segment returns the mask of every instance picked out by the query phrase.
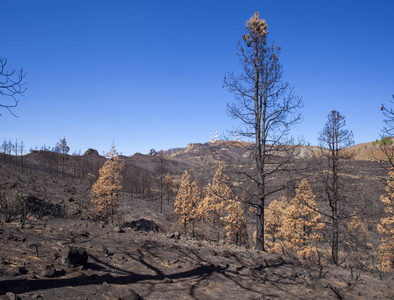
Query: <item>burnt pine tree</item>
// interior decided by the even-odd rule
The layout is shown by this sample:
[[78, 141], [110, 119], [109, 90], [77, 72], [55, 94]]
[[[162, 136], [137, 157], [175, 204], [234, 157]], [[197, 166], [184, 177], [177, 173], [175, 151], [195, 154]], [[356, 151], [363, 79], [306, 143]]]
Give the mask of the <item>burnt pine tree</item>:
[[[394, 168], [394, 147], [393, 143], [394, 129], [394, 112], [393, 108], [389, 108], [382, 103], [381, 110], [385, 118], [384, 120], [385, 126], [382, 130], [381, 136], [381, 140], [379, 141], [378, 145], [383, 154], [387, 159], [390, 164], [390, 168]], [[389, 103], [394, 104], [394, 93]], [[377, 160], [383, 162], [381, 158], [377, 158], [376, 156], [372, 155]]]
[[227, 205], [225, 208], [227, 215], [223, 218], [226, 225], [226, 235], [230, 241], [238, 245], [246, 244], [248, 240], [247, 228], [246, 224], [246, 220], [244, 216], [244, 212], [239, 201], [235, 199], [227, 201]]
[[381, 234], [381, 244], [379, 248], [380, 253], [381, 265], [383, 271], [392, 271], [394, 268], [394, 169], [391, 169], [389, 173], [389, 178], [387, 182], [386, 188], [387, 196], [382, 195], [381, 200], [384, 205], [384, 217], [380, 221], [377, 228], [379, 233]]
[[[6, 70], [7, 60], [8, 59], [0, 58], [0, 94], [1, 98], [0, 107], [7, 110], [14, 116], [17, 116], [11, 110], [18, 105], [19, 101], [18, 96], [22, 96], [26, 89], [24, 86], [25, 85], [24, 80], [26, 73], [21, 68], [19, 71], [13, 70]], [[1, 112], [0, 116], [2, 116]]]
[[120, 159], [118, 152], [116, 150], [113, 142], [110, 152], [106, 153], [107, 160], [99, 171], [99, 177], [96, 182], [92, 187], [91, 193], [92, 197], [92, 202], [98, 214], [100, 214], [107, 222], [108, 218], [113, 226], [114, 223], [114, 216], [115, 210], [120, 198], [119, 193], [122, 189], [122, 181], [121, 174], [124, 164]]
[[[383, 104], [382, 103], [381, 109], [386, 119], [385, 118], [384, 123], [387, 125], [382, 129], [384, 136], [393, 136], [394, 134], [394, 112], [393, 108], [389, 108]], [[394, 104], [394, 93], [392, 96], [392, 100], [390, 100], [391, 104]]]
[[356, 250], [361, 247], [365, 249], [367, 245], [367, 239], [369, 235], [368, 228], [368, 224], [365, 219], [361, 219], [355, 212], [350, 221], [347, 225], [347, 244], [354, 250]]
[[[207, 223], [214, 224], [216, 228], [217, 236], [217, 242], [219, 242], [220, 238], [221, 227], [227, 223], [232, 222], [234, 216], [230, 216], [226, 221], [226, 208], [235, 200], [231, 189], [229, 183], [229, 178], [225, 174], [223, 170], [223, 166], [220, 164], [213, 178], [211, 183], [206, 187], [206, 195], [202, 201], [198, 208], [199, 212], [198, 214], [203, 221]], [[234, 208], [238, 211], [238, 207], [230, 207], [230, 212], [232, 209], [234, 213], [241, 217], [243, 213], [242, 211], [241, 213], [234, 211]], [[230, 230], [235, 229], [231, 226], [226, 229]], [[238, 221], [240, 221], [240, 217], [238, 217]]]
[[[284, 239], [282, 229], [284, 223], [286, 206], [289, 204], [286, 198], [284, 197], [280, 200], [276, 200], [271, 201], [267, 208], [265, 220], [265, 231], [267, 250], [271, 252], [278, 253], [284, 253]], [[254, 240], [256, 235], [258, 233], [254, 234]]]
[[192, 235], [194, 238], [194, 223], [198, 216], [198, 208], [200, 200], [200, 192], [197, 184], [194, 180], [193, 182], [189, 172], [185, 171], [182, 177], [180, 186], [174, 205], [174, 213], [179, 216], [179, 223], [184, 225], [184, 233], [185, 239], [187, 234], [187, 224], [191, 223], [192, 227]]
[[319, 135], [319, 144], [322, 150], [322, 155], [326, 162], [326, 166], [324, 172], [322, 172], [324, 183], [324, 188], [327, 196], [328, 202], [331, 212], [328, 216], [330, 220], [332, 228], [331, 247], [331, 251], [333, 263], [339, 265], [339, 259], [338, 255], [339, 249], [339, 228], [342, 217], [341, 214], [343, 213], [341, 204], [344, 202], [343, 188], [344, 186], [342, 178], [340, 174], [341, 167], [345, 160], [350, 159], [350, 154], [344, 150], [348, 147], [354, 145], [353, 135], [352, 131], [345, 129], [346, 123], [345, 117], [341, 115], [338, 111], [332, 110], [327, 117], [327, 121]]
[[301, 115], [297, 110], [302, 107], [302, 99], [295, 95], [293, 89], [283, 79], [282, 67], [279, 62], [280, 48], [273, 45], [267, 45], [267, 22], [259, 17], [258, 11], [246, 23], [247, 32], [243, 36], [242, 41], [238, 42], [237, 49], [243, 71], [241, 75], [237, 76], [229, 72], [224, 79], [224, 83], [228, 90], [235, 95], [236, 101], [227, 106], [228, 113], [231, 117], [240, 121], [241, 127], [236, 129], [234, 133], [253, 142], [255, 146], [250, 151], [254, 151], [255, 173], [244, 173], [247, 177], [255, 183], [256, 191], [252, 205], [256, 207], [257, 220], [256, 249], [265, 251], [264, 224], [264, 210], [267, 198], [284, 189], [286, 185], [274, 180], [281, 172], [285, 171], [295, 153], [297, 148], [287, 146], [292, 142], [289, 138], [289, 129], [301, 120]]
[[164, 152], [160, 151], [158, 155], [157, 154], [158, 159], [156, 167], [156, 173], [158, 176], [158, 186], [159, 190], [160, 206], [160, 213], [163, 213], [163, 199], [165, 191], [165, 181], [164, 183], [165, 178], [165, 174], [167, 170], [166, 165], [166, 161], [164, 157]]
[[325, 228], [325, 223], [321, 222], [321, 216], [316, 206], [316, 197], [313, 193], [311, 187], [306, 179], [303, 179], [296, 191], [295, 197], [290, 201], [284, 212], [284, 216], [283, 223], [281, 227], [285, 240], [284, 245], [287, 252], [293, 252], [303, 259], [312, 260], [319, 258], [318, 251], [315, 243], [324, 239], [320, 232]]
[[174, 183], [169, 173], [167, 173], [163, 180], [163, 192], [167, 199], [167, 203], [169, 206], [170, 202], [170, 198], [173, 194], [174, 192]]
[[64, 139], [60, 139], [59, 149], [62, 155], [62, 166], [61, 179], [65, 178], [64, 177], [65, 156], [69, 153], [70, 149], [68, 145], [65, 137], [62, 138]]

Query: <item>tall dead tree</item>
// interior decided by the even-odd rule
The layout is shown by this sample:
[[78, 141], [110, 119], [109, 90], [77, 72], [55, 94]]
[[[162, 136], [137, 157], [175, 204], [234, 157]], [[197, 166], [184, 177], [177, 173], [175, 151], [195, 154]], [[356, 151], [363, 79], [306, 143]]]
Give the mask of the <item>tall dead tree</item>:
[[[389, 108], [383, 104], [382, 103], [381, 109], [386, 119], [385, 118], [384, 122], [386, 125], [383, 129], [383, 134], [386, 136], [393, 136], [394, 134], [394, 112], [393, 108]], [[390, 100], [391, 104], [394, 104], [394, 93], [392, 96], [392, 100]]]
[[302, 107], [302, 100], [294, 92], [287, 82], [283, 82], [283, 70], [279, 61], [280, 47], [271, 46], [267, 45], [267, 22], [259, 17], [258, 11], [246, 23], [247, 33], [243, 35], [243, 39], [237, 45], [240, 61], [243, 71], [241, 75], [237, 76], [229, 72], [223, 81], [229, 91], [235, 95], [236, 101], [227, 106], [228, 114], [233, 118], [241, 121], [241, 127], [233, 131], [238, 135], [254, 142], [253, 148], [255, 164], [254, 173], [244, 173], [248, 178], [254, 182], [257, 188], [253, 205], [256, 207], [257, 223], [256, 250], [265, 250], [264, 239], [264, 211], [266, 203], [268, 197], [284, 189], [285, 184], [281, 184], [274, 180], [281, 172], [285, 171], [295, 153], [295, 147], [290, 147], [289, 131], [291, 126], [301, 121], [301, 115], [297, 110]]
[[164, 184], [165, 174], [167, 171], [166, 165], [166, 161], [164, 157], [164, 152], [162, 151], [160, 151], [158, 155], [158, 161], [156, 167], [156, 172], [158, 176], [158, 186], [159, 190], [160, 206], [160, 213], [163, 213], [163, 204], [164, 188]]
[[[7, 60], [8, 59], [0, 58], [0, 93], [1, 99], [0, 108], [8, 110], [13, 116], [17, 116], [11, 110], [18, 105], [19, 101], [18, 96], [21, 96], [25, 92], [26, 88], [24, 87], [25, 83], [23, 82], [26, 75], [22, 68], [18, 71], [14, 70], [6, 70]], [[2, 116], [1, 112], [0, 116]]]
[[[381, 110], [385, 118], [384, 120], [385, 126], [382, 130], [381, 139], [378, 144], [381, 151], [385, 158], [390, 164], [390, 168], [394, 168], [394, 147], [393, 143], [394, 129], [394, 112], [393, 108], [389, 108], [382, 103]], [[394, 102], [394, 93], [390, 102], [393, 106]], [[379, 159], [372, 154], [373, 157], [377, 160], [383, 161], [380, 157]]]
[[167, 199], [167, 203], [169, 206], [170, 202], [170, 197], [173, 196], [174, 192], [174, 190], [175, 186], [173, 181], [169, 173], [166, 173], [168, 174], [164, 177], [163, 182], [164, 195], [165, 195]]
[[21, 143], [19, 147], [20, 155], [20, 164], [23, 169], [23, 162], [24, 148], [24, 144], [22, 140]]
[[324, 181], [324, 186], [331, 212], [328, 216], [332, 224], [331, 252], [333, 263], [339, 265], [339, 259], [338, 255], [339, 249], [339, 227], [343, 208], [340, 205], [344, 203], [343, 182], [341, 175], [341, 167], [345, 160], [351, 158], [351, 154], [345, 150], [350, 146], [354, 145], [353, 135], [352, 131], [345, 129], [346, 123], [345, 117], [341, 115], [338, 111], [333, 110], [328, 114], [326, 123], [319, 136], [319, 143], [322, 151], [322, 155], [326, 162], [326, 167], [322, 174]]
[[70, 150], [69, 145], [68, 147], [67, 143], [65, 136], [64, 138], [60, 140], [59, 148], [60, 152], [62, 155], [62, 167], [61, 178], [63, 181], [64, 175], [65, 158], [66, 156]]

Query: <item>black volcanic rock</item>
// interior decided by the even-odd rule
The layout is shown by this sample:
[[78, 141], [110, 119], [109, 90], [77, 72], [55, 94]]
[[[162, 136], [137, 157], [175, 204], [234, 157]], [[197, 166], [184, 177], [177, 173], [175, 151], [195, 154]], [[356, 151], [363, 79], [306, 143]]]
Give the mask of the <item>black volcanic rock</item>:
[[88, 255], [84, 247], [75, 247], [71, 246], [62, 258], [62, 264], [70, 266], [70, 265], [77, 266], [81, 265], [83, 266], [87, 263], [88, 259]]

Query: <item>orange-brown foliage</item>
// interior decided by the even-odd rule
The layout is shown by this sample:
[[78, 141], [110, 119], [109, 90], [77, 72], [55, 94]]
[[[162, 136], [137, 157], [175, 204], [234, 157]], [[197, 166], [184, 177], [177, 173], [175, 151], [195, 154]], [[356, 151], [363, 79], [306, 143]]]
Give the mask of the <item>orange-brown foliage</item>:
[[109, 158], [102, 167], [99, 171], [99, 177], [95, 184], [92, 187], [91, 196], [92, 194], [92, 202], [96, 211], [102, 219], [107, 220], [109, 216], [112, 224], [113, 222], [113, 217], [119, 198], [118, 194], [122, 187], [122, 181], [121, 172], [124, 166], [123, 162], [120, 159], [113, 144], [110, 151], [106, 154]]
[[298, 189], [296, 189], [296, 195], [290, 202], [285, 210], [282, 231], [283, 236], [285, 239], [284, 246], [286, 252], [292, 252], [305, 259], [314, 260], [318, 258], [316, 242], [321, 241], [323, 237], [321, 232], [325, 227], [325, 223], [320, 221], [321, 217], [316, 206], [316, 198], [313, 194], [310, 186], [306, 179], [303, 179], [300, 184]]
[[220, 165], [212, 180], [212, 183], [207, 186], [206, 191], [206, 195], [198, 209], [200, 217], [204, 222], [214, 224], [217, 230], [218, 238], [219, 240], [221, 227], [226, 226], [226, 235], [230, 241], [240, 244], [246, 243], [247, 239], [246, 222], [243, 211], [238, 200], [234, 197], [229, 184], [229, 178], [224, 174], [222, 165]]
[[354, 215], [351, 219], [347, 226], [348, 239], [347, 244], [351, 246], [354, 250], [360, 247], [364, 247], [365, 248], [367, 244], [367, 239], [369, 235], [368, 230], [368, 226], [367, 222], [363, 219], [356, 215]]
[[174, 205], [174, 213], [179, 216], [179, 222], [185, 226], [185, 236], [186, 234], [186, 228], [187, 224], [195, 221], [198, 217], [198, 212], [197, 208], [200, 201], [200, 192], [196, 182], [191, 180], [191, 177], [186, 170], [182, 178], [181, 183]]
[[383, 271], [390, 271], [394, 269], [394, 169], [391, 169], [389, 173], [389, 179], [386, 188], [387, 196], [381, 196], [381, 200], [385, 206], [384, 210], [385, 214], [385, 218], [381, 218], [380, 223], [377, 228], [380, 234], [382, 235], [381, 240], [381, 244], [379, 248], [380, 252], [380, 256], [382, 268]]
[[284, 213], [286, 206], [288, 203], [287, 199], [284, 196], [281, 201], [275, 200], [271, 201], [271, 202], [266, 210], [265, 215], [265, 224], [264, 228], [265, 236], [265, 242], [268, 250], [272, 252], [279, 253], [283, 253], [283, 237], [282, 228], [284, 217]]

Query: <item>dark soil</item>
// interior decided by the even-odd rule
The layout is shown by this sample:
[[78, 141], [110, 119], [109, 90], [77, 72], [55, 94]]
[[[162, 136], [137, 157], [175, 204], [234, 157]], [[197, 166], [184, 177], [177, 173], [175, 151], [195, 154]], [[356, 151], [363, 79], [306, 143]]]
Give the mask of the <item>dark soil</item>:
[[[19, 229], [17, 223], [2, 224], [0, 232], [1, 245], [0, 256], [0, 295], [15, 294], [22, 299], [131, 299], [131, 289], [145, 299], [224, 299], [336, 299], [394, 299], [393, 289], [394, 273], [384, 273], [381, 281], [378, 274], [329, 266], [325, 266], [322, 270], [316, 265], [300, 260], [269, 253], [260, 252], [234, 246], [223, 245], [202, 241], [167, 238], [163, 233], [139, 232], [126, 227], [123, 232], [116, 228], [89, 221], [61, 220], [48, 220], [46, 221], [29, 221], [25, 229]], [[71, 246], [84, 247], [89, 255], [87, 265], [78, 267], [69, 267], [61, 262], [61, 257]], [[55, 269], [53, 277], [44, 277], [42, 271], [46, 265], [53, 265]]]
[[[210, 241], [211, 229], [207, 227], [199, 227], [198, 237], [202, 240], [178, 238], [182, 229], [173, 213], [174, 197], [163, 201], [163, 213], [160, 213], [160, 202], [157, 191], [157, 184], [152, 183], [152, 194], [148, 195], [130, 191], [122, 192], [115, 224], [125, 225], [114, 227], [100, 223], [81, 219], [89, 217], [90, 201], [90, 189], [104, 160], [94, 150], [90, 150], [82, 157], [67, 157], [64, 177], [60, 174], [59, 159], [55, 154], [36, 151], [22, 158], [2, 156], [0, 167], [0, 189], [2, 199], [17, 200], [24, 194], [33, 205], [23, 230], [17, 219], [10, 223], [0, 223], [0, 299], [111, 299], [138, 299], [138, 295], [144, 299], [394, 299], [394, 273], [381, 273], [375, 268], [364, 269], [346, 268], [346, 263], [339, 267], [328, 265], [320, 266], [298, 259]], [[167, 168], [178, 185], [184, 170], [193, 169], [198, 181], [204, 186], [208, 183], [216, 170], [218, 160], [228, 163], [231, 172], [231, 164], [239, 164], [247, 167], [250, 158], [244, 149], [223, 143], [209, 144], [191, 144], [183, 149], [176, 149], [166, 152]], [[383, 209], [380, 197], [384, 192], [386, 171], [377, 162], [354, 160], [346, 176], [349, 180], [349, 199], [351, 205], [364, 207], [361, 216], [368, 221], [370, 233], [369, 240], [375, 252], [381, 240], [375, 226], [382, 216]], [[124, 159], [130, 170], [128, 181], [137, 180], [142, 171], [147, 171], [154, 179], [158, 161], [157, 157], [138, 154]], [[62, 257], [68, 252], [70, 247], [84, 248], [88, 255], [87, 263], [80, 266], [68, 265]], [[324, 191], [311, 171], [308, 176], [322, 212], [327, 206], [324, 200]], [[248, 230], [251, 239], [254, 223], [250, 222]], [[236, 182], [236, 173], [230, 174]], [[68, 219], [55, 218], [66, 215]], [[247, 220], [254, 220], [254, 216], [249, 216]]]

